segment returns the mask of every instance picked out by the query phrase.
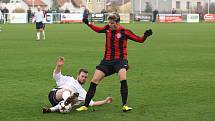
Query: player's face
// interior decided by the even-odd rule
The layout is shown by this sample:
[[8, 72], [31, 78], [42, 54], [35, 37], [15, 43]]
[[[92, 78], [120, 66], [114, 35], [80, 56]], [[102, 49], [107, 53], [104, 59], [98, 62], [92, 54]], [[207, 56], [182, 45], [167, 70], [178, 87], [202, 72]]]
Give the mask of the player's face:
[[118, 24], [113, 20], [110, 19], [108, 25], [109, 23], [109, 25], [112, 30], [116, 30]]
[[86, 81], [88, 77], [88, 73], [82, 72], [77, 76], [77, 80], [78, 80], [80, 84], [84, 84]]
[[39, 6], [37, 8], [39, 12], [41, 9], [41, 7]]

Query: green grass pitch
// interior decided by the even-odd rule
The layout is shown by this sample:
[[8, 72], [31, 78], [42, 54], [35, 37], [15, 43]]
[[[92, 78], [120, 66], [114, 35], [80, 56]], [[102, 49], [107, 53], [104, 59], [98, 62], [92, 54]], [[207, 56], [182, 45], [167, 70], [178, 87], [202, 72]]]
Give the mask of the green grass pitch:
[[36, 41], [35, 30], [34, 24], [12, 24], [0, 25], [3, 31], [0, 32], [0, 120], [3, 121], [215, 121], [215, 23], [185, 24], [144, 24], [136, 23], [134, 24], [122, 24], [127, 28], [131, 29], [135, 34], [142, 35], [146, 29], [152, 28], [154, 33], [147, 41], [142, 44], [131, 41], [128, 42], [128, 57], [130, 68], [127, 75], [129, 90], [128, 104], [133, 107], [133, 111], [126, 113], [121, 112], [121, 97], [119, 91], [120, 84], [116, 74], [104, 79], [98, 87], [94, 100], [99, 100], [109, 96], [113, 96], [113, 103], [103, 106], [90, 108], [90, 111], [82, 112], [71, 112], [68, 114], [53, 113], [49, 114], [43, 114], [40, 109], [44, 106], [50, 106], [47, 97], [48, 92], [55, 86], [55, 82], [52, 78], [52, 72], [55, 66], [57, 57], [64, 56], [66, 60], [62, 72], [64, 74], [70, 74], [76, 77], [77, 70], [82, 67], [87, 68], [90, 74], [88, 81], [84, 86], [87, 91], [90, 80], [95, 70], [95, 66], [99, 63], [103, 56], [104, 45], [105, 39], [103, 34], [97, 34], [85, 25], [81, 24], [46, 24], [46, 41]]

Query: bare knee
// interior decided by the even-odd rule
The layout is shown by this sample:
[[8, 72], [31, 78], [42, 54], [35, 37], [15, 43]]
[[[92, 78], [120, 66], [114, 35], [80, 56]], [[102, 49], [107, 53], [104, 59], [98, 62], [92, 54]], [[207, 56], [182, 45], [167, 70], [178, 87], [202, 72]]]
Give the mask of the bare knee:
[[96, 84], [97, 84], [103, 79], [105, 75], [102, 71], [98, 70], [96, 70], [93, 77], [91, 81], [92, 82]]
[[124, 69], [120, 69], [118, 73], [119, 79], [120, 80], [126, 80], [126, 72], [127, 74], [126, 69], [122, 68]]
[[97, 84], [103, 79], [101, 79], [98, 77], [92, 77], [94, 78], [90, 81], [96, 84]]

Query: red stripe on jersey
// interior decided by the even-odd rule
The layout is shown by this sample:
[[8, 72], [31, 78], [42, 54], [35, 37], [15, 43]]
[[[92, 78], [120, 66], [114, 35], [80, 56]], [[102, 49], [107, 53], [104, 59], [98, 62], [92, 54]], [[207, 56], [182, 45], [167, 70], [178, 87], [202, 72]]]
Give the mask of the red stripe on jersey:
[[119, 43], [119, 39], [121, 36], [121, 35], [118, 30], [115, 35], [114, 42], [114, 51], [115, 49], [114, 55], [114, 59], [119, 59], [120, 58], [120, 54]]
[[[111, 32], [107, 32], [106, 45], [106, 53], [105, 58], [106, 60], [110, 60], [111, 54]], [[108, 29], [108, 31], [109, 31], [109, 30]]]
[[126, 39], [124, 40], [123, 41], [123, 59], [127, 59], [127, 39]]

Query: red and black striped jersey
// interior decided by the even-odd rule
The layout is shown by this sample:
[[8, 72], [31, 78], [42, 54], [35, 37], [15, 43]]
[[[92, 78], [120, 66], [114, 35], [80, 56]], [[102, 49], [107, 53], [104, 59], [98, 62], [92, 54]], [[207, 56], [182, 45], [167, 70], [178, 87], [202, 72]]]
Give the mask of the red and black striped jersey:
[[127, 41], [128, 39], [132, 40], [136, 42], [142, 43], [144, 42], [146, 38], [144, 36], [140, 37], [136, 35], [132, 32], [130, 30], [126, 29], [123, 27], [119, 25], [117, 29], [116, 30], [112, 30], [109, 26], [108, 24], [102, 27], [99, 27], [92, 24], [87, 25], [93, 30], [96, 32], [100, 33], [104, 33], [106, 34], [106, 38], [105, 51], [104, 60], [112, 60], [127, 59]]

